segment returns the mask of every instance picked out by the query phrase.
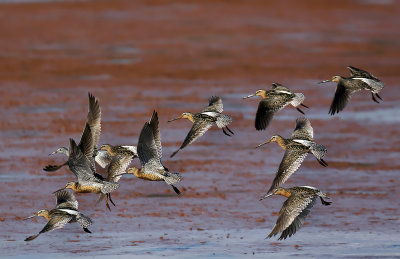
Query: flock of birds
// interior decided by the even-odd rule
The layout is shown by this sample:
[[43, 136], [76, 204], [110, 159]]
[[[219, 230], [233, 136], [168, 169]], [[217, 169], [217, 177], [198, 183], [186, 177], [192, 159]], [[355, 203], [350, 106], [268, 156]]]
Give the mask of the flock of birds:
[[[98, 148], [101, 129], [101, 111], [98, 99], [89, 93], [89, 109], [84, 129], [78, 144], [72, 139], [69, 140], [69, 148], [61, 147], [51, 154], [62, 154], [68, 157], [67, 161], [60, 165], [49, 165], [44, 168], [45, 171], [55, 171], [66, 165], [78, 180], [74, 182], [69, 182], [62, 188], [55, 192], [56, 198], [56, 207], [51, 210], [41, 210], [26, 219], [36, 216], [43, 216], [48, 222], [38, 234], [27, 237], [24, 241], [31, 241], [43, 233], [61, 228], [70, 222], [77, 222], [85, 232], [91, 233], [88, 228], [92, 223], [91, 219], [78, 211], [78, 203], [73, 193], [64, 189], [71, 189], [77, 193], [92, 193], [99, 194], [98, 203], [106, 198], [106, 207], [111, 210], [109, 202], [115, 206], [110, 194], [120, 186], [118, 182], [122, 175], [132, 174], [141, 179], [153, 181], [163, 181], [170, 186], [179, 195], [180, 191], [175, 185], [180, 182], [182, 178], [178, 172], [171, 172], [162, 164], [162, 150], [158, 114], [154, 111], [149, 121], [145, 123], [140, 133], [137, 146], [103, 144]], [[303, 224], [312, 207], [319, 198], [324, 206], [332, 204], [323, 199], [329, 198], [327, 194], [314, 187], [306, 186], [298, 186], [284, 189], [280, 186], [298, 169], [308, 153], [313, 154], [319, 163], [325, 167], [329, 165], [322, 159], [327, 151], [325, 147], [314, 142], [313, 129], [309, 120], [303, 116], [296, 120], [295, 129], [290, 138], [284, 138], [279, 135], [274, 135], [267, 141], [257, 146], [257, 148], [271, 142], [276, 142], [286, 151], [267, 194], [260, 199], [260, 201], [273, 195], [281, 195], [287, 197], [281, 208], [277, 221], [268, 237], [274, 236], [281, 232], [279, 240], [292, 236]], [[326, 80], [319, 83], [332, 82], [337, 82], [336, 91], [329, 112], [331, 116], [343, 110], [354, 92], [361, 90], [367, 90], [371, 92], [373, 101], [378, 102], [377, 98], [382, 100], [378, 93], [384, 86], [380, 80], [368, 72], [354, 67], [349, 66], [351, 77], [333, 76], [331, 80]], [[271, 90], [259, 90], [243, 99], [255, 96], [261, 97], [256, 115], [255, 126], [256, 130], [265, 130], [272, 120], [275, 113], [291, 103], [299, 112], [304, 113], [298, 106], [308, 107], [302, 103], [305, 98], [303, 93], [295, 93], [283, 85], [274, 83]], [[174, 156], [181, 150], [201, 136], [215, 123], [227, 136], [231, 136], [235, 133], [227, 126], [233, 121], [230, 116], [223, 114], [223, 105], [220, 97], [213, 96], [209, 100], [209, 105], [199, 113], [192, 113], [186, 112], [168, 122], [180, 119], [188, 119], [193, 125], [180, 147], [170, 157]], [[107, 177], [96, 173], [96, 163], [103, 168], [107, 167]], [[132, 160], [137, 157], [140, 159], [141, 168], [134, 167], [128, 168]]]

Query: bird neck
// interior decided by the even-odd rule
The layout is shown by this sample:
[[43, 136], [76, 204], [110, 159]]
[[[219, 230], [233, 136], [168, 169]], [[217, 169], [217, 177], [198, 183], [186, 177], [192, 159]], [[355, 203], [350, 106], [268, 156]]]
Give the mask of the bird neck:
[[286, 139], [282, 138], [281, 136], [277, 135], [274, 141], [275, 142], [279, 144], [282, 148], [284, 150], [286, 150], [286, 145], [287, 145], [286, 141], [287, 143]]
[[267, 91], [263, 90], [265, 91], [261, 91], [258, 95], [262, 97], [263, 99], [267, 98]]
[[108, 145], [103, 148], [112, 156], [116, 155], [115, 154], [115, 152], [114, 148], [110, 145]]
[[193, 116], [194, 115], [190, 113], [182, 117], [185, 118], [192, 122], [193, 124], [195, 121]]
[[292, 195], [291, 192], [288, 191], [284, 189], [283, 189], [278, 193], [276, 193], [282, 196], [284, 196], [288, 198]]
[[50, 215], [48, 210], [44, 210], [39, 216], [40, 216], [44, 217], [48, 222], [50, 219]]

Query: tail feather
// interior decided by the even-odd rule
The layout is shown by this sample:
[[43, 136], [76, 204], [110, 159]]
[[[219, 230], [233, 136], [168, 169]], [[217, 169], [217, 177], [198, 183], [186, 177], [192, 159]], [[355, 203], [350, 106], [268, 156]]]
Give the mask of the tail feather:
[[179, 173], [174, 173], [168, 172], [167, 176], [165, 176], [164, 180], [168, 185], [172, 185], [177, 183], [181, 181], [182, 177]]
[[223, 114], [219, 114], [221, 115], [217, 118], [216, 123], [216, 125], [220, 128], [222, 128], [227, 126], [232, 122], [232, 118], [230, 116]]
[[305, 99], [304, 94], [300, 93], [295, 93], [295, 97], [293, 99], [290, 103], [292, 106], [296, 107], [300, 105], [304, 100]]
[[323, 145], [319, 145], [315, 143], [313, 144], [315, 145], [311, 145], [310, 148], [311, 153], [319, 160], [323, 160], [322, 159], [326, 153], [327, 151], [327, 150]]

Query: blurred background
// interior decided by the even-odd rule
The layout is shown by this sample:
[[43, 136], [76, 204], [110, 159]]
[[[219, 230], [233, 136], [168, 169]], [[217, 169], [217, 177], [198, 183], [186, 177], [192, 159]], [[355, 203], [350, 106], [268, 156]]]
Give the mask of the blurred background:
[[[0, 2], [0, 232], [2, 255], [16, 258], [49, 258], [60, 256], [141, 257], [173, 256], [178, 258], [231, 257], [280, 257], [294, 255], [309, 257], [400, 256], [399, 215], [399, 124], [400, 4], [397, 0], [307, 1], [157, 1], [58, 1], [10, 0]], [[41, 236], [28, 244], [22, 240], [40, 231], [45, 224], [44, 218], [25, 221], [21, 220], [42, 208], [53, 209], [55, 202], [53, 192], [76, 178], [67, 168], [51, 173], [41, 171], [45, 165], [65, 162], [64, 156], [47, 156], [59, 146], [67, 146], [69, 138], [80, 139], [88, 108], [88, 91], [99, 98], [102, 111], [102, 130], [100, 143], [136, 145], [141, 128], [155, 109], [159, 112], [165, 166], [183, 175], [183, 180], [178, 186], [184, 193], [178, 198], [165, 183], [143, 181], [128, 175], [120, 180], [121, 187], [112, 195], [116, 205], [110, 213], [103, 204], [93, 206], [98, 196], [91, 194], [77, 195], [81, 211], [93, 219], [92, 234], [85, 233], [75, 224]], [[273, 227], [285, 198], [276, 196], [260, 202], [259, 198], [269, 188], [284, 152], [277, 144], [270, 144], [256, 150], [255, 146], [278, 134], [289, 137], [300, 114], [290, 106], [279, 112], [265, 132], [257, 132], [253, 125], [259, 99], [241, 99], [259, 89], [268, 89], [275, 81], [306, 95], [305, 103], [311, 108], [305, 111], [313, 126], [315, 141], [327, 147], [328, 168], [322, 168], [310, 154], [299, 169], [283, 186], [288, 187], [302, 185], [314, 186], [329, 193], [333, 204], [327, 208], [316, 203], [302, 229], [288, 240], [265, 239]], [[332, 83], [320, 85], [316, 83], [335, 75], [349, 76], [348, 65], [368, 70], [386, 84], [380, 95], [385, 99], [379, 104], [374, 103], [369, 92], [357, 92], [344, 111], [334, 116], [327, 115], [336, 85]], [[213, 95], [222, 96], [225, 114], [232, 115], [234, 136], [228, 137], [215, 127], [170, 160], [169, 155], [180, 146], [191, 126], [189, 121], [166, 122], [184, 112], [200, 112], [208, 103], [207, 99]], [[132, 165], [141, 165], [136, 158]]]

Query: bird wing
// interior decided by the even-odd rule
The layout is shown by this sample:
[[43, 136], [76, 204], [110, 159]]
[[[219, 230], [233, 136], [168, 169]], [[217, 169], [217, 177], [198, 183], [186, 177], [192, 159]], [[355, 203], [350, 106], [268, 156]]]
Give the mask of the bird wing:
[[155, 111], [154, 110], [151, 118], [149, 122], [149, 124], [153, 134], [154, 144], [159, 158], [161, 159], [162, 157], [162, 149], [160, 133], [159, 128], [159, 124], [158, 113]]
[[380, 81], [379, 79], [370, 73], [364, 70], [350, 66], [346, 67], [350, 70], [351, 77], [358, 77]]
[[282, 95], [270, 94], [265, 98], [260, 101], [256, 115], [255, 126], [257, 130], [261, 130], [266, 129], [266, 128], [272, 120], [274, 113], [280, 110], [289, 104], [289, 100], [286, 95]]
[[78, 145], [78, 146], [89, 162], [90, 168], [91, 168], [93, 172], [95, 172], [95, 168], [93, 155], [94, 151], [94, 145], [92, 131], [88, 123], [85, 123], [85, 128], [81, 137], [81, 139]]
[[111, 163], [112, 157], [107, 151], [103, 150], [97, 150], [97, 153], [95, 157], [95, 161], [103, 168], [104, 168], [109, 164]]
[[51, 218], [41, 231], [39, 232], [40, 234], [58, 229], [59, 229], [65, 226], [73, 217], [74, 216], [67, 213], [59, 211], [52, 213]]
[[292, 95], [293, 93], [290, 89], [278, 83], [273, 83], [271, 89], [278, 93], [284, 94], [288, 94]]
[[339, 82], [336, 88], [334, 98], [330, 107], [329, 114], [333, 115], [343, 110], [347, 104], [350, 99], [352, 94], [354, 91], [345, 87], [343, 84]]
[[308, 152], [307, 150], [295, 149], [286, 149], [285, 153], [279, 167], [272, 184], [269, 190], [268, 189], [268, 193], [270, 192], [277, 187], [283, 184], [300, 166], [306, 157]]
[[70, 192], [66, 190], [61, 190], [56, 192], [56, 209], [71, 209], [78, 210], [78, 203], [74, 195]]
[[89, 109], [87, 117], [87, 124], [89, 125], [92, 132], [93, 143], [93, 147], [97, 147], [99, 140], [101, 132], [101, 111], [98, 99], [95, 97], [90, 93], [88, 94], [89, 98]]
[[79, 182], [84, 181], [90, 181], [94, 179], [94, 173], [91, 168], [89, 162], [82, 152], [78, 147], [73, 139], [70, 139], [70, 147], [69, 145], [70, 154], [69, 158], [68, 163], [70, 169], [76, 176]]
[[117, 155], [112, 158], [112, 159], [110, 164], [108, 168], [107, 181], [110, 182], [118, 182], [121, 177], [121, 174], [125, 173], [126, 170], [133, 158], [132, 156], [128, 155]]
[[222, 99], [220, 97], [216, 96], [213, 96], [209, 98], [209, 105], [201, 112], [215, 112], [222, 113], [223, 111], [223, 106]]
[[313, 129], [310, 122], [307, 118], [303, 117], [301, 117], [296, 120], [296, 126], [291, 136], [292, 139], [298, 139], [313, 140]]
[[275, 225], [268, 237], [272, 237], [280, 232], [283, 232], [279, 238], [279, 240], [285, 239], [295, 234], [298, 229], [300, 229], [303, 224], [306, 217], [315, 203], [318, 198], [312, 194], [306, 194], [303, 193], [299, 194], [293, 194], [284, 202], [280, 211], [279, 216]]
[[195, 121], [187, 135], [180, 148], [181, 149], [182, 149], [193, 142], [198, 138], [201, 136], [212, 126], [213, 122], [208, 120], [205, 120], [199, 119]]
[[154, 134], [154, 130], [153, 128], [155, 124], [151, 125], [150, 122], [146, 122], [142, 129], [141, 134], [140, 132], [139, 139], [137, 149], [139, 158], [142, 166], [143, 168], [150, 165], [158, 167], [163, 168], [162, 164], [160, 159], [158, 146], [155, 139]]

